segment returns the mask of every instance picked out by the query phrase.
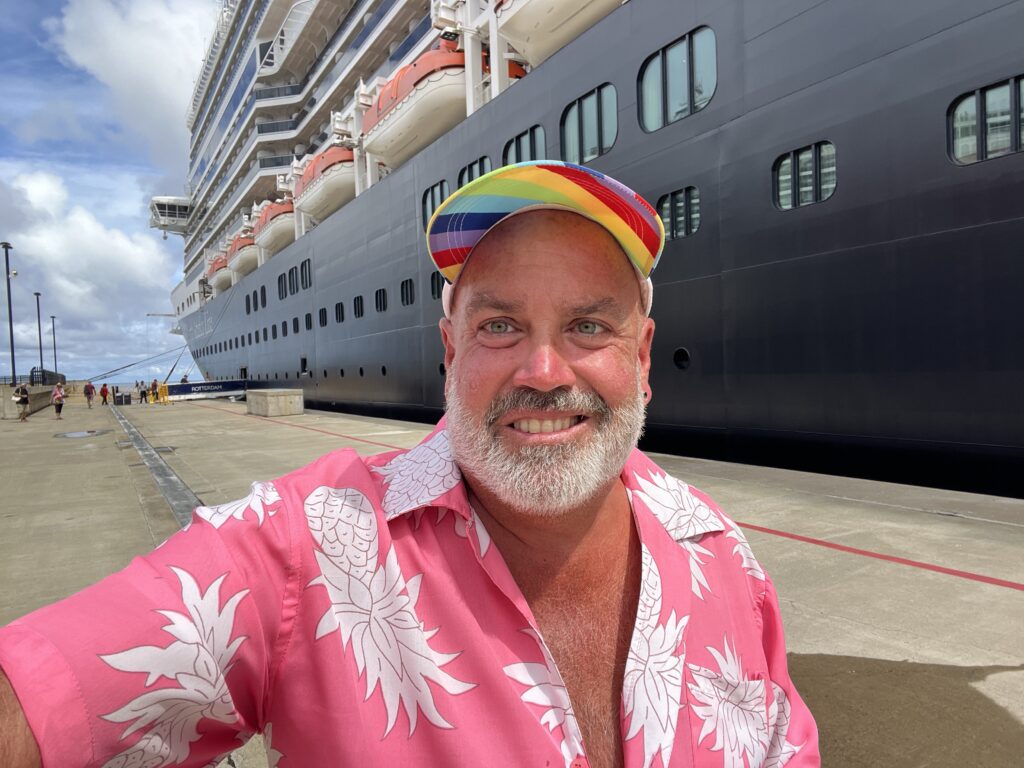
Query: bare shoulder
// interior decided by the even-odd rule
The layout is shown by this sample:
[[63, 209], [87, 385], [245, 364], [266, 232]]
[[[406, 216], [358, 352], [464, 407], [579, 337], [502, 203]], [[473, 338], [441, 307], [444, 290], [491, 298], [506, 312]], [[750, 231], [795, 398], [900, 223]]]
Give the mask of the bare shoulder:
[[37, 745], [25, 718], [22, 708], [4, 672], [0, 668], [0, 765], [10, 768], [41, 768], [41, 760]]

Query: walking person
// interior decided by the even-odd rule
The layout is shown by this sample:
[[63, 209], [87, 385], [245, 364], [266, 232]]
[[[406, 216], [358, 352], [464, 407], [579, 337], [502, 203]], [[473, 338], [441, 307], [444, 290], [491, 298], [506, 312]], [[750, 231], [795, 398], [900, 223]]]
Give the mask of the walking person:
[[84, 387], [83, 392], [86, 398], [88, 408], [91, 410], [96, 391], [94, 386], [89, 380]]
[[55, 386], [51, 396], [50, 402], [54, 405], [56, 413], [56, 419], [61, 420], [63, 416], [61, 415], [66, 395], [62, 385], [59, 381]]
[[159, 386], [156, 377], [152, 381], [150, 389], [151, 401], [152, 403], [156, 403], [158, 398], [158, 390]]
[[109, 391], [108, 387], [105, 382], [101, 387], [100, 391], [101, 401], [101, 405], [108, 405], [108, 399]]
[[144, 382], [139, 382], [137, 386], [138, 395], [140, 403], [148, 403], [148, 390]]
[[29, 414], [29, 392], [28, 387], [24, 384], [20, 384], [14, 391], [14, 397], [16, 397], [19, 410], [19, 422], [26, 422]]

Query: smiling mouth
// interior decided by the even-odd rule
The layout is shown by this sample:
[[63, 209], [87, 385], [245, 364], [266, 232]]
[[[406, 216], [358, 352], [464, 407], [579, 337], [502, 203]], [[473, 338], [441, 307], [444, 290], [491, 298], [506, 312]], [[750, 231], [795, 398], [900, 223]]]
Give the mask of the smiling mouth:
[[549, 433], [566, 430], [582, 422], [585, 418], [580, 415], [575, 415], [556, 419], [523, 419], [514, 421], [510, 426], [517, 431], [529, 434], [534, 434]]

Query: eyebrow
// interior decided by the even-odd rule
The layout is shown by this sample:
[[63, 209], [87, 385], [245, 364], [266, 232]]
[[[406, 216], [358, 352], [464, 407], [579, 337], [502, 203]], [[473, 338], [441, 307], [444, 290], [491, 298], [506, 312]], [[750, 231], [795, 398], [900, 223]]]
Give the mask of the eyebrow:
[[624, 315], [623, 309], [615, 299], [608, 297], [603, 297], [587, 304], [571, 307], [570, 312], [574, 315], [588, 315], [608, 313], [618, 317]]
[[471, 316], [476, 313], [485, 309], [505, 314], [514, 314], [522, 311], [524, 308], [524, 302], [501, 299], [488, 292], [482, 292], [474, 295], [466, 306], [466, 313]]

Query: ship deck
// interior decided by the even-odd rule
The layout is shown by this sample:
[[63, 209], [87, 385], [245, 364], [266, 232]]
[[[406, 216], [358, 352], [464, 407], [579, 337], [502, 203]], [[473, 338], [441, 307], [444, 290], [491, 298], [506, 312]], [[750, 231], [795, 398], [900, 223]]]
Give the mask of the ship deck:
[[[666, 470], [711, 494], [742, 526], [779, 592], [787, 634], [791, 675], [818, 720], [825, 766], [1017, 766], [1024, 745], [1024, 500], [670, 456], [651, 454]], [[0, 516], [0, 624], [83, 587], [152, 548], [176, 530], [195, 497], [210, 505], [244, 496], [252, 480], [273, 478], [341, 446], [364, 454], [416, 444], [429, 430], [421, 424], [317, 411], [275, 420], [245, 415], [245, 405], [220, 400], [117, 408], [138, 435], [134, 443], [113, 409], [97, 406], [88, 411], [81, 397], [72, 397], [58, 422], [49, 408], [32, 416], [27, 424], [0, 420], [0, 483], [7, 501]], [[233, 758], [238, 767], [263, 764], [258, 742]], [[58, 433], [90, 430], [97, 434], [63, 438]]]

